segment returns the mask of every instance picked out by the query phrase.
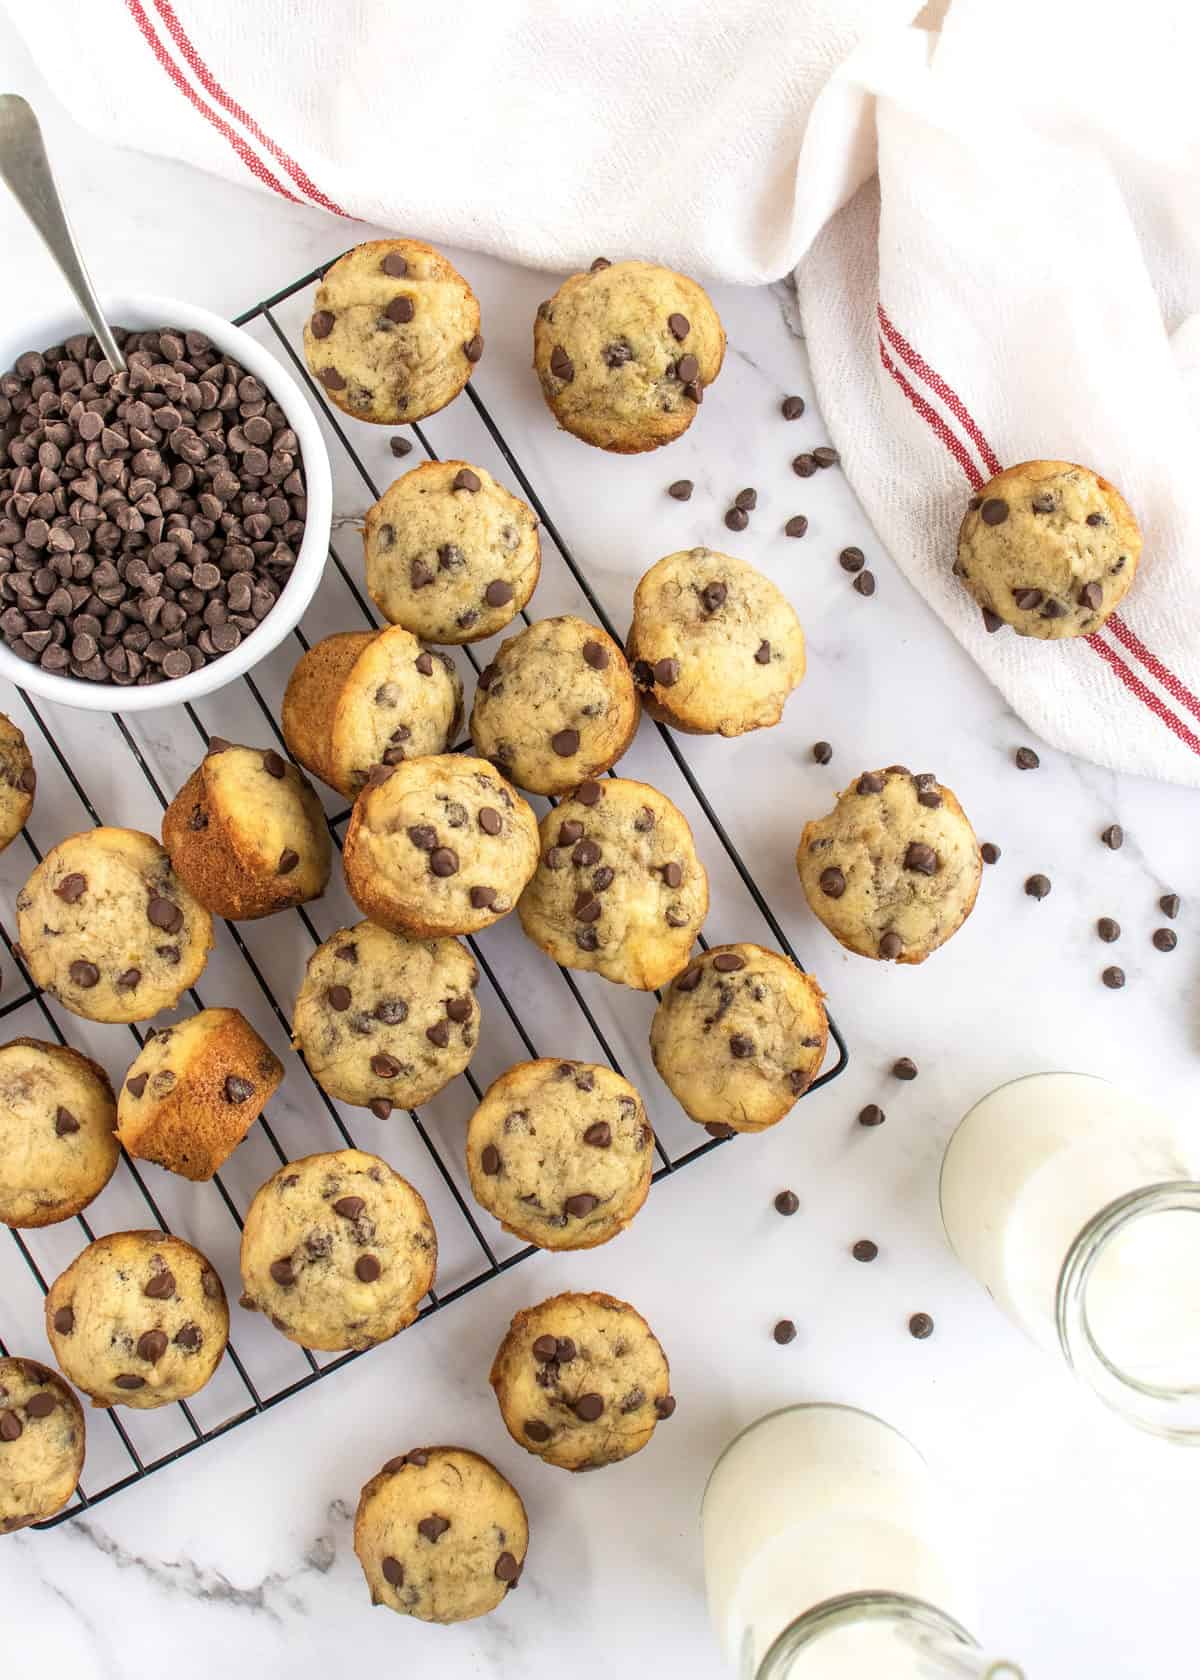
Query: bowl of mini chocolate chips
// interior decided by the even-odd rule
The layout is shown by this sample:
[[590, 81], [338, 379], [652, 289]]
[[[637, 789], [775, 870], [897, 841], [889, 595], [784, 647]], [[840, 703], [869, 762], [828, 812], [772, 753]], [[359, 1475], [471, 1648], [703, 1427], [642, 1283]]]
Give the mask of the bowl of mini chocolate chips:
[[0, 501], [0, 675], [46, 699], [93, 710], [141, 711], [197, 700], [247, 673], [297, 625], [320, 580], [328, 551], [332, 509], [331, 469], [319, 426], [301, 388], [278, 360], [244, 331], [193, 304], [132, 295], [104, 301], [128, 368], [116, 371], [77, 317], [64, 316], [0, 336]]

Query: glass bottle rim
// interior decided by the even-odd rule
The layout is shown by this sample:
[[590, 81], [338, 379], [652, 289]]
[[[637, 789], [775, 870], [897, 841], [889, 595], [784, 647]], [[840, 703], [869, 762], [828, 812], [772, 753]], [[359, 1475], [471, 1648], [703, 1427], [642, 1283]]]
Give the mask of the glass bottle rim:
[[868, 1621], [913, 1626], [949, 1640], [968, 1649], [978, 1649], [977, 1642], [963, 1626], [945, 1612], [921, 1599], [905, 1594], [882, 1591], [862, 1591], [827, 1600], [811, 1607], [782, 1630], [765, 1653], [755, 1672], [754, 1680], [784, 1680], [793, 1658], [831, 1632]]

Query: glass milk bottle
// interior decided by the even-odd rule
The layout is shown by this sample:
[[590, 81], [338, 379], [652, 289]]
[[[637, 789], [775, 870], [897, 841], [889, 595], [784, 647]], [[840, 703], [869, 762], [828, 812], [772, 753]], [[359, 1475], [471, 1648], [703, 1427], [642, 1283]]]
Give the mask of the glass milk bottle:
[[999, 1087], [969, 1111], [950, 1140], [942, 1167], [940, 1197], [944, 1225], [952, 1249], [1001, 1306], [1038, 1344], [1065, 1357], [1077, 1376], [1111, 1407], [1147, 1430], [1181, 1441], [1200, 1442], [1200, 1184], [1197, 1179], [1195, 1138], [1186, 1138], [1181, 1124], [1095, 1076], [1056, 1072], [1028, 1076]]
[[709, 1611], [725, 1655], [740, 1680], [943, 1680], [991, 1675], [1021, 1680], [1018, 1668], [982, 1658], [964, 1624], [973, 1614], [972, 1592], [962, 1570], [962, 1551], [943, 1494], [924, 1461], [902, 1435], [869, 1413], [839, 1405], [796, 1405], [760, 1419], [735, 1439], [718, 1460], [705, 1492], [701, 1514]]

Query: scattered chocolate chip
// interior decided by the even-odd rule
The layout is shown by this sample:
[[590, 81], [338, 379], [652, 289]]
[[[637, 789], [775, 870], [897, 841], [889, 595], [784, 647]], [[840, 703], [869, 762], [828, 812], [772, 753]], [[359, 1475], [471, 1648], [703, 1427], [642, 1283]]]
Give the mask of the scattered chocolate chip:
[[676, 991], [686, 993], [693, 991], [699, 985], [703, 970], [697, 966], [686, 970], [676, 978], [673, 984]]
[[1126, 982], [1126, 977], [1124, 972], [1120, 967], [1112, 966], [1103, 970], [1101, 978], [1105, 986], [1113, 990], [1123, 988]]
[[668, 487], [667, 494], [677, 501], [684, 502], [690, 500], [694, 487], [693, 481], [686, 479], [681, 479], [671, 483]]
[[1112, 823], [1101, 832], [1100, 839], [1105, 846], [1114, 851], [1120, 849], [1124, 841], [1124, 832], [1120, 824]]
[[145, 1380], [143, 1376], [132, 1374], [121, 1374], [116, 1377], [115, 1386], [127, 1391], [135, 1391], [145, 1386]]
[[449, 998], [446, 1003], [447, 1016], [453, 1021], [460, 1024], [470, 1019], [473, 1007], [469, 996]]
[[728, 509], [724, 516], [724, 522], [727, 528], [733, 531], [738, 532], [745, 530], [749, 522], [748, 514], [742, 509], [735, 506]]
[[715, 955], [713, 959], [713, 967], [720, 972], [737, 972], [745, 967], [745, 959], [736, 952], [725, 951]]
[[1178, 915], [1181, 905], [1180, 895], [1173, 893], [1168, 893], [1159, 898], [1158, 902], [1160, 910], [1170, 919], [1174, 919]]
[[1099, 512], [1091, 512], [1086, 517], [1086, 522], [1089, 526], [1096, 527], [1106, 524], [1105, 516]]
[[784, 534], [790, 538], [803, 538], [807, 531], [809, 522], [805, 515], [794, 515], [787, 520], [784, 527]]
[[842, 569], [850, 573], [858, 573], [863, 569], [865, 562], [865, 556], [862, 550], [856, 546], [849, 546], [840, 551], [839, 562]]
[[797, 1332], [794, 1322], [788, 1319], [782, 1319], [775, 1324], [772, 1332], [774, 1341], [780, 1345], [788, 1345], [796, 1338]]
[[875, 593], [876, 581], [873, 573], [868, 570], [863, 570], [854, 578], [852, 586], [863, 597], [871, 597]]
[[1099, 919], [1096, 925], [1099, 938], [1106, 943], [1113, 943], [1119, 939], [1121, 932], [1120, 925], [1115, 919], [1106, 916]]
[[1014, 761], [1018, 769], [1026, 771], [1036, 769], [1040, 766], [1040, 757], [1033, 749], [1026, 747], [1019, 747], [1014, 754]]
[[326, 1000], [332, 1009], [337, 1012], [345, 1012], [350, 1006], [352, 999], [352, 995], [348, 987], [341, 985], [333, 985], [326, 990]]
[[412, 298], [408, 296], [398, 296], [389, 302], [384, 312], [386, 318], [396, 324], [405, 324], [411, 321], [414, 315], [414, 303]]
[[788, 395], [781, 404], [781, 413], [786, 420], [794, 420], [800, 418], [805, 413], [805, 403], [803, 398], [798, 395]]
[[410, 439], [396, 435], [389, 438], [389, 445], [392, 455], [397, 458], [404, 458], [412, 451], [413, 445]]
[[854, 1243], [851, 1252], [856, 1261], [867, 1263], [874, 1261], [878, 1255], [878, 1248], [875, 1242], [870, 1239], [860, 1239]]
[[727, 597], [727, 587], [722, 581], [712, 581], [705, 586], [700, 597], [705, 610], [709, 614], [716, 612], [724, 603]]
[[135, 967], [121, 972], [117, 977], [115, 984], [118, 990], [135, 990], [140, 983], [142, 976], [141, 970]]
[[1160, 952], [1170, 952], [1176, 948], [1178, 941], [1176, 933], [1170, 928], [1163, 927], [1156, 930], [1152, 936], [1152, 945]]
[[811, 477], [817, 470], [817, 463], [813, 454], [805, 452], [798, 455], [792, 460], [792, 468], [796, 475], [805, 478]]
[[1001, 856], [1001, 849], [992, 842], [984, 842], [980, 848], [983, 861], [988, 864], [995, 864]]
[[1000, 498], [989, 498], [984, 500], [980, 509], [980, 519], [989, 526], [996, 526], [1006, 521], [1009, 515], [1009, 507], [1007, 502]]
[[860, 1125], [871, 1128], [884, 1124], [886, 1118], [885, 1113], [879, 1105], [872, 1103], [867, 1105], [859, 1112], [858, 1119]]
[[783, 1216], [792, 1216], [799, 1210], [799, 1200], [796, 1194], [789, 1189], [779, 1192], [774, 1199], [774, 1206], [776, 1211]]
[[746, 487], [739, 491], [734, 499], [734, 506], [743, 511], [748, 512], [754, 511], [757, 505], [757, 491], [752, 487]]
[[752, 1039], [742, 1034], [735, 1034], [730, 1039], [730, 1050], [735, 1059], [748, 1059], [754, 1055], [755, 1046]]
[[494, 887], [483, 885], [472, 886], [469, 892], [469, 902], [474, 909], [487, 909], [493, 906], [498, 892]]
[[912, 1081], [918, 1077], [918, 1067], [910, 1057], [900, 1057], [893, 1065], [891, 1070], [894, 1077], [903, 1081]]
[[1039, 873], [1029, 876], [1026, 880], [1024, 890], [1027, 895], [1037, 900], [1041, 900], [1048, 896], [1051, 890], [1051, 882], [1044, 874]]
[[815, 743], [812, 748], [812, 755], [815, 762], [822, 765], [828, 764], [832, 760], [833, 752], [831, 743], [822, 740]]
[[669, 1394], [655, 1398], [654, 1405], [656, 1415], [659, 1420], [668, 1420], [674, 1413], [678, 1404], [674, 1396]]
[[661, 871], [665, 884], [672, 889], [676, 889], [682, 884], [683, 872], [678, 862], [670, 861], [663, 865]]
[[934, 1321], [928, 1313], [918, 1312], [910, 1317], [908, 1325], [909, 1330], [914, 1339], [927, 1339], [932, 1335], [934, 1328]]
[[590, 266], [590, 272], [599, 272], [612, 266], [610, 259], [600, 256], [593, 260]]

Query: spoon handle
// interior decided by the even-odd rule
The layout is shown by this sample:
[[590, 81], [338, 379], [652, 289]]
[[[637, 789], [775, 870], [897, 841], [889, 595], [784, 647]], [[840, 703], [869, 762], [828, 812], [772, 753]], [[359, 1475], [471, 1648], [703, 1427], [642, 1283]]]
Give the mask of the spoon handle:
[[42, 238], [71, 289], [112, 367], [124, 371], [126, 364], [101, 309], [70, 226], [52, 171], [36, 115], [27, 101], [15, 94], [0, 95], [0, 175]]

